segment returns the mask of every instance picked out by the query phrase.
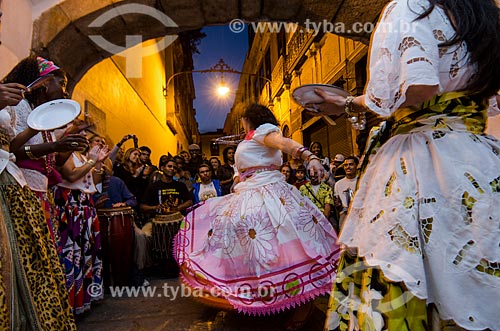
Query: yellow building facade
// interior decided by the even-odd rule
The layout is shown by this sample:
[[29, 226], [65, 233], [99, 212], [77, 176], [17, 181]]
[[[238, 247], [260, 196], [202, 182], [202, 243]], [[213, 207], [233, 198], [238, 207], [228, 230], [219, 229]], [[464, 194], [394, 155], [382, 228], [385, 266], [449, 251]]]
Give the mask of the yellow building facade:
[[[198, 128], [194, 116], [192, 101], [194, 97], [194, 89], [191, 74], [181, 75], [165, 87], [169, 77], [175, 72], [191, 69], [190, 64], [184, 64], [186, 51], [182, 49], [181, 42], [177, 41], [164, 50], [160, 50], [155, 54], [142, 59], [142, 74], [140, 78], [131, 78], [126, 75], [126, 58], [118, 54], [102, 61], [90, 69], [75, 86], [72, 98], [82, 105], [82, 118], [87, 118], [96, 125], [93, 130], [107, 138], [108, 142], [117, 143], [124, 135], [135, 134], [138, 138], [140, 146], [145, 145], [151, 148], [152, 152], [151, 158], [155, 164], [160, 156], [168, 153], [175, 155], [194, 141], [198, 141]], [[146, 47], [155, 44], [157, 40], [150, 40], [137, 47]], [[124, 144], [125, 149], [133, 147], [133, 142], [129, 141]], [[191, 54], [186, 55], [190, 60]]]
[[298, 86], [315, 83], [332, 84], [344, 88], [354, 95], [362, 93], [367, 78], [366, 69], [368, 48], [364, 44], [329, 33], [302, 33], [298, 27], [288, 30], [298, 30], [294, 33], [281, 32], [275, 33], [268, 32], [251, 35], [250, 49], [242, 71], [246, 73], [241, 78], [235, 102], [225, 124], [224, 131], [228, 133], [236, 133], [241, 132], [239, 121], [246, 104], [257, 102], [269, 106], [278, 120], [284, 135], [292, 138], [308, 146], [313, 140], [322, 143], [324, 155], [332, 159], [338, 152], [345, 155], [360, 154], [360, 148], [356, 142], [358, 134], [348, 124], [344, 115], [337, 118], [311, 117], [304, 113], [302, 107], [293, 101], [292, 92]]

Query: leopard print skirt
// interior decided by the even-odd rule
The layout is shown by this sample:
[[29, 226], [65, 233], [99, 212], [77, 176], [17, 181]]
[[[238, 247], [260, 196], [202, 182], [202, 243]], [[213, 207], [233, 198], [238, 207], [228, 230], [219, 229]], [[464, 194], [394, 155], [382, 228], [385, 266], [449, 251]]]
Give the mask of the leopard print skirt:
[[27, 187], [21, 188], [9, 173], [5, 170], [0, 176], [0, 300], [0, 330], [76, 330], [75, 321], [70, 309], [64, 275], [43, 214], [39, 201], [33, 192]]

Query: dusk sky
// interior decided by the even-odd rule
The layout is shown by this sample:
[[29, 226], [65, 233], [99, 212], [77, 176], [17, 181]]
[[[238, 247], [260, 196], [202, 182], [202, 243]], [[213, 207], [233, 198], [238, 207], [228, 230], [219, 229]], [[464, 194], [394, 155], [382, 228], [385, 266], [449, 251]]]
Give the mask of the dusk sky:
[[[217, 96], [215, 89], [221, 80], [221, 73], [215, 72], [209, 73], [193, 73], [193, 77], [195, 88], [196, 99], [193, 101], [200, 133], [211, 132], [223, 127], [226, 116], [233, 104], [236, 90], [240, 76], [236, 74], [224, 74], [224, 82], [230, 87], [231, 91], [223, 100]], [[194, 70], [202, 70], [211, 68], [221, 59], [234, 70], [241, 71], [248, 48], [248, 31], [246, 29], [240, 33], [235, 33], [230, 31], [227, 25], [222, 26], [214, 26], [206, 27], [202, 30], [207, 36], [201, 40], [199, 47], [200, 54], [193, 55], [194, 66]]]

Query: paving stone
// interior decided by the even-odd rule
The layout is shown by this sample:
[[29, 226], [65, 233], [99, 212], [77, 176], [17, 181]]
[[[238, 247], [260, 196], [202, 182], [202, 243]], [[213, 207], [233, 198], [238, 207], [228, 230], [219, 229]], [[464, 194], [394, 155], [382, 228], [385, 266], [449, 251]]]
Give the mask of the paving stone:
[[[107, 294], [101, 302], [93, 303], [91, 310], [77, 318], [77, 326], [79, 331], [191, 331], [276, 331], [283, 330], [284, 323], [290, 316], [291, 312], [287, 312], [268, 316], [251, 316], [239, 314], [235, 311], [225, 311], [206, 306], [185, 295], [181, 295], [179, 279], [149, 278], [150, 287], [140, 291], [138, 297], [128, 297], [124, 295], [117, 297]], [[303, 330], [314, 331], [322, 330], [325, 316], [324, 312], [328, 297], [324, 296], [316, 299], [314, 310], [311, 316]], [[171, 289], [180, 288], [175, 297]], [[168, 286], [169, 292], [163, 291]]]

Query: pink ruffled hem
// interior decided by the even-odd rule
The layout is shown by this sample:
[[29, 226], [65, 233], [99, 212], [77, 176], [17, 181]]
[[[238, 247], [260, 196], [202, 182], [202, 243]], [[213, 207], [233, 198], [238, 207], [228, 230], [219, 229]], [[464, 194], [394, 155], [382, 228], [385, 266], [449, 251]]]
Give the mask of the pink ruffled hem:
[[[320, 276], [321, 279], [330, 278], [323, 285], [303, 293], [286, 298], [282, 298], [276, 299], [272, 304], [263, 304], [264, 300], [250, 299], [242, 299], [234, 295], [237, 299], [230, 300], [230, 295], [225, 294], [223, 290], [219, 284], [205, 280], [206, 286], [185, 274], [185, 257], [183, 261], [179, 262], [179, 253], [182, 249], [178, 242], [180, 236], [176, 235], [173, 242], [175, 254], [175, 259], [181, 268], [180, 275], [182, 282], [189, 287], [202, 291], [204, 295], [210, 295], [220, 301], [224, 300], [236, 310], [240, 313], [251, 315], [269, 315], [297, 307], [321, 295], [330, 293], [336, 273], [338, 258], [340, 250], [333, 252], [330, 257], [335, 260], [330, 271]], [[286, 290], [293, 291], [303, 288], [303, 286], [297, 285]], [[284, 293], [279, 293], [282, 297]], [[215, 293], [218, 295], [213, 295]]]
[[[307, 293], [280, 301], [275, 304], [263, 306], [251, 306], [251, 304], [247, 305], [241, 305], [229, 300], [225, 296], [224, 298], [232, 307], [240, 313], [257, 316], [273, 314], [283, 312], [288, 309], [293, 309], [321, 295], [328, 294], [330, 293], [332, 284], [330, 283], [326, 286]], [[192, 288], [200, 288], [199, 285], [193, 282], [181, 272], [180, 275], [183, 283]], [[206, 292], [211, 292], [204, 289]]]

